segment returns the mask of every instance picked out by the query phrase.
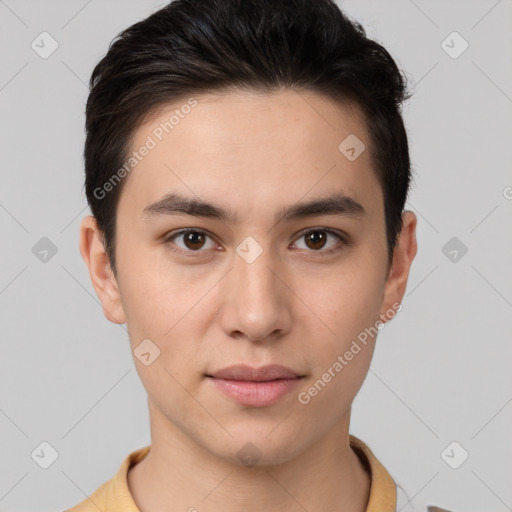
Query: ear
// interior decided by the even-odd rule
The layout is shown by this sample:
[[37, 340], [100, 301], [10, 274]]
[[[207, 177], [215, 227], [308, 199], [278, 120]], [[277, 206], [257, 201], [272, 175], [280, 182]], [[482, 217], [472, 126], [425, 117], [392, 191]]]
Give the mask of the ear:
[[98, 227], [95, 217], [91, 216], [87, 216], [82, 221], [80, 227], [80, 240], [79, 244], [81, 254], [88, 268], [92, 284], [102, 305], [104, 314], [108, 320], [114, 323], [121, 324], [126, 322], [125, 314], [121, 302], [118, 284], [110, 266], [110, 262], [102, 241], [102, 233]]
[[381, 312], [380, 318], [383, 323], [394, 317], [398, 309], [397, 304], [401, 303], [405, 292], [411, 265], [414, 258], [417, 252], [417, 246], [416, 233], [417, 219], [416, 215], [410, 211], [405, 211], [402, 215], [403, 224], [402, 229], [398, 237], [396, 246], [393, 253], [393, 257], [386, 280]]

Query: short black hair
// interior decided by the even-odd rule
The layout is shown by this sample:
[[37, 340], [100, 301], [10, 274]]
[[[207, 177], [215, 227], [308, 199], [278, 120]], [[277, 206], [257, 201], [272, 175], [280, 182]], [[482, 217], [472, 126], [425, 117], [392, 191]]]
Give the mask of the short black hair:
[[106, 54], [95, 67], [90, 79], [90, 92], [86, 107], [86, 138], [84, 151], [86, 196], [101, 233], [103, 243], [115, 275], [116, 210], [126, 173], [120, 171], [126, 163], [135, 131], [157, 108], [202, 92], [219, 92], [236, 88], [264, 92], [287, 89], [317, 92], [336, 101], [352, 101], [361, 108], [368, 131], [370, 156], [384, 197], [385, 222], [389, 264], [402, 226], [402, 215], [411, 179], [411, 169], [407, 136], [401, 113], [402, 102], [409, 98], [405, 76], [385, 48], [367, 37], [362, 25], [348, 18], [332, 0], [175, 0], [123, 31], [112, 41]]

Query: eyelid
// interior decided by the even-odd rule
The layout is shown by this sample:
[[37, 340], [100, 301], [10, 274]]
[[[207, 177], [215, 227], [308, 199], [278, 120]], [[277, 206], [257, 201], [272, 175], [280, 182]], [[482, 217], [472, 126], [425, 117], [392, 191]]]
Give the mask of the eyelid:
[[323, 231], [334, 236], [339, 238], [342, 242], [348, 245], [349, 243], [349, 237], [343, 232], [336, 229], [320, 226], [316, 226], [318, 227], [307, 228], [299, 232], [296, 237], [295, 240], [305, 235], [311, 233], [309, 232]]
[[338, 239], [338, 243], [334, 246], [328, 249], [324, 250], [320, 249], [316, 251], [312, 249], [306, 252], [313, 254], [317, 254], [321, 256], [327, 256], [340, 251], [346, 247], [350, 245], [350, 238], [345, 233], [336, 229], [320, 226], [315, 227], [307, 228], [299, 232], [294, 241], [294, 243], [301, 238], [306, 235], [312, 232], [322, 231], [334, 236]]
[[[342, 249], [346, 246], [350, 245], [350, 239], [345, 233], [335, 229], [321, 226], [305, 228], [295, 236], [293, 243], [310, 232], [323, 231], [338, 238], [338, 239], [341, 244], [341, 248], [339, 243], [335, 246], [329, 249], [324, 250], [320, 249], [316, 251], [312, 250], [306, 251], [315, 254], [331, 254]], [[202, 228], [189, 227], [168, 233], [162, 238], [164, 245], [170, 245], [173, 239], [189, 232], [195, 232], [205, 235], [215, 241], [215, 237], [208, 231]], [[195, 251], [178, 248], [171, 248], [172, 251], [187, 256], [193, 256], [202, 252], [207, 252], [207, 249], [199, 249]]]
[[[179, 230], [173, 231], [167, 234], [162, 238], [164, 245], [171, 246], [173, 239], [178, 237], [186, 233], [192, 232], [206, 235], [208, 237], [213, 240], [216, 238], [206, 230], [202, 228], [197, 228], [191, 227], [189, 228], [184, 228]], [[207, 252], [207, 249], [200, 249], [195, 251], [182, 249], [179, 247], [174, 248], [170, 247], [171, 251], [188, 256], [193, 256], [202, 252]]]

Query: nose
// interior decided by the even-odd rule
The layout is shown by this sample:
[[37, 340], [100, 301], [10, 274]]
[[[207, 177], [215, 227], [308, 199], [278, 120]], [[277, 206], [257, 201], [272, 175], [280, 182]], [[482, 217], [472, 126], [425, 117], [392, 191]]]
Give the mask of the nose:
[[272, 257], [268, 251], [263, 251], [252, 263], [235, 253], [233, 267], [225, 281], [222, 295], [223, 299], [220, 316], [223, 330], [230, 337], [239, 339], [246, 338], [250, 341], [257, 341], [274, 340], [289, 331], [292, 321], [292, 295], [286, 284], [286, 277], [282, 269]]

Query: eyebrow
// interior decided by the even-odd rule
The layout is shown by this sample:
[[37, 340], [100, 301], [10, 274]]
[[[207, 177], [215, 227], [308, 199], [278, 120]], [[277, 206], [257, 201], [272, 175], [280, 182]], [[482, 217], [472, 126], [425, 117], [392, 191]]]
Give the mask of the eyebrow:
[[[142, 214], [142, 219], [149, 219], [160, 216], [185, 214], [192, 216], [217, 219], [226, 222], [236, 222], [236, 215], [231, 211], [206, 201], [187, 197], [174, 193], [169, 193], [156, 202], [144, 207]], [[366, 215], [366, 211], [362, 205], [354, 199], [341, 193], [331, 196], [295, 204], [281, 209], [275, 216], [276, 223], [284, 219], [288, 221], [312, 216], [337, 215], [360, 218]]]

